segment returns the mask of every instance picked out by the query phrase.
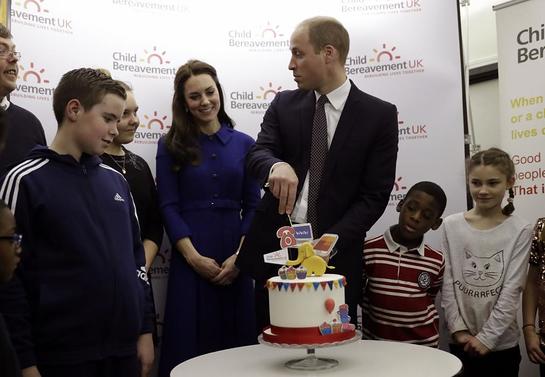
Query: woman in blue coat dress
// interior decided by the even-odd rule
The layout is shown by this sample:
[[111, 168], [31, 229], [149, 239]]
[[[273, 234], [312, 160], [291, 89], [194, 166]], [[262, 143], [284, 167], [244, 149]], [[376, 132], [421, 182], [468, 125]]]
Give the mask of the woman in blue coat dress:
[[159, 376], [166, 377], [177, 364], [192, 357], [223, 349], [256, 343], [252, 280], [241, 275], [234, 263], [236, 255], [260, 197], [258, 183], [245, 174], [245, 156], [255, 141], [250, 137], [233, 129], [233, 122], [225, 112], [222, 90], [214, 67], [201, 61], [191, 60], [178, 69], [175, 79], [175, 91], [173, 99], [173, 124], [167, 135], [159, 141], [156, 161], [158, 196], [166, 230], [172, 245], [172, 255], [165, 312]]

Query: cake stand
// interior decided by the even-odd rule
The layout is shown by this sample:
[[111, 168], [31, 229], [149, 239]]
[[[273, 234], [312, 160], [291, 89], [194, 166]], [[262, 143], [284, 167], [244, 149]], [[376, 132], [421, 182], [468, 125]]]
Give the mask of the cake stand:
[[262, 335], [259, 335], [258, 342], [265, 345], [282, 348], [303, 348], [307, 350], [307, 355], [305, 358], [290, 360], [284, 364], [287, 368], [297, 370], [307, 370], [307, 371], [328, 369], [336, 367], [339, 363], [337, 360], [328, 358], [320, 358], [316, 356], [315, 351], [316, 348], [320, 348], [336, 346], [352, 343], [362, 339], [362, 334], [360, 330], [355, 330], [355, 334], [352, 338], [341, 341], [328, 343], [312, 344], [295, 344], [275, 343], [269, 342], [264, 340]]

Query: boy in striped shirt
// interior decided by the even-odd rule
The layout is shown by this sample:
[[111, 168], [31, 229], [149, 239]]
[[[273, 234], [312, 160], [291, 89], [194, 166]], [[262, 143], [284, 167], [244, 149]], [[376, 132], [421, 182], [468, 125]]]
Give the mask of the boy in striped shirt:
[[364, 268], [363, 317], [363, 339], [392, 340], [437, 347], [439, 338], [438, 324], [439, 318], [435, 304], [435, 297], [441, 286], [444, 268], [444, 258], [442, 253], [424, 244], [424, 234], [430, 229], [437, 230], [442, 222], [441, 217], [446, 206], [446, 196], [443, 190], [435, 183], [424, 181], [412, 186], [403, 200], [398, 203], [399, 223], [392, 226], [381, 236], [366, 241], [363, 254]]

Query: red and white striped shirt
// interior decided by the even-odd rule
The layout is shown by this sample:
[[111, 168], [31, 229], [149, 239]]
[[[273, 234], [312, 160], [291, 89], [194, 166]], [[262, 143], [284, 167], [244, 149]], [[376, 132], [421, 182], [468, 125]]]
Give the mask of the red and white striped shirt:
[[435, 297], [442, 284], [444, 268], [444, 257], [442, 253], [422, 243], [419, 247], [409, 250], [393, 241], [389, 228], [384, 235], [366, 241], [363, 254], [365, 270], [364, 279], [367, 283], [364, 289], [363, 308], [363, 334], [365, 339], [392, 340], [437, 347], [439, 338], [439, 318], [435, 303]]

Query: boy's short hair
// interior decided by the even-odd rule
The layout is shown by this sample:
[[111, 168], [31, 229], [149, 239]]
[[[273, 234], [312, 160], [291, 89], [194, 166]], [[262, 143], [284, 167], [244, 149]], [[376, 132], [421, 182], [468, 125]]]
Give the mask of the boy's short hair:
[[86, 112], [103, 99], [106, 94], [114, 94], [126, 100], [126, 91], [118, 82], [99, 70], [90, 68], [78, 68], [70, 71], [64, 74], [61, 79], [54, 92], [53, 99], [53, 107], [55, 116], [58, 123], [59, 127], [64, 119], [65, 108], [69, 101], [76, 99], [80, 102]]
[[446, 207], [447, 202], [447, 198], [445, 193], [441, 187], [435, 183], [428, 181], [422, 181], [413, 185], [408, 191], [405, 197], [406, 200], [412, 192], [416, 191], [420, 191], [425, 193], [433, 197], [438, 207], [439, 212], [437, 217], [441, 217]]

